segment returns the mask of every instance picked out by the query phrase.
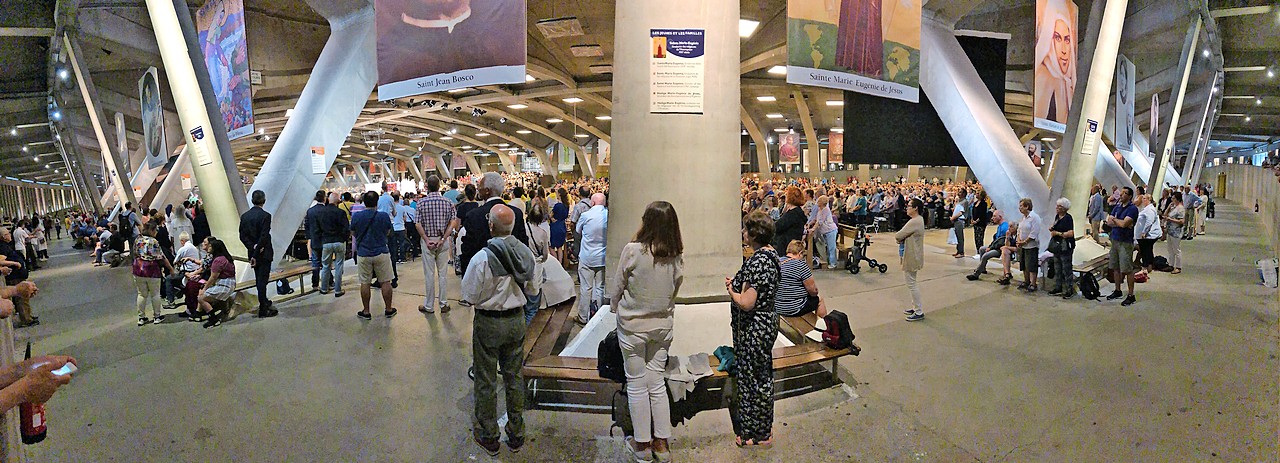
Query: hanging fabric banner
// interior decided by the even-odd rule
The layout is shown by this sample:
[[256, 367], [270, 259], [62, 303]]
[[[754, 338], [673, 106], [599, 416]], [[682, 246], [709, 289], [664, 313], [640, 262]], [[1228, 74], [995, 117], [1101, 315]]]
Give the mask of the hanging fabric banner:
[[526, 74], [527, 38], [526, 2], [522, 0], [454, 1], [423, 0], [375, 0], [377, 39], [378, 99], [384, 101], [407, 96], [488, 85], [525, 83]]
[[787, 83], [839, 89], [919, 103], [919, 90], [922, 4], [920, 0], [788, 0], [787, 5]]
[[215, 99], [223, 117], [229, 141], [254, 133], [254, 120], [252, 110], [252, 96], [246, 38], [244, 9], [242, 0], [209, 0], [196, 12], [196, 23], [199, 41], [210, 77]]
[[1072, 0], [1037, 0], [1034, 89], [1034, 127], [1059, 133], [1065, 132], [1067, 119], [1076, 82], [1077, 38], [1077, 26], [1078, 8]]
[[139, 82], [140, 105], [143, 128], [143, 146], [146, 155], [145, 159], [148, 167], [153, 169], [164, 165], [167, 153], [164, 126], [164, 118], [156, 67], [150, 67], [143, 75]]
[[828, 145], [828, 163], [841, 164], [843, 163], [843, 133], [832, 132], [829, 134]]
[[1135, 65], [1125, 57], [1121, 55], [1117, 64], [1115, 118], [1116, 149], [1128, 151], [1133, 151], [1133, 136], [1135, 123], [1134, 102], [1136, 90], [1135, 76], [1136, 72]]

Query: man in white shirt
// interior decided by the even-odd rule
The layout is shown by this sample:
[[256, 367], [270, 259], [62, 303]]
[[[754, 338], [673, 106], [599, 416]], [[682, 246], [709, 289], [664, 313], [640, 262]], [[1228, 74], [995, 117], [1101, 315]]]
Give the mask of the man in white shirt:
[[581, 324], [586, 324], [600, 306], [604, 295], [604, 278], [607, 218], [608, 212], [605, 203], [605, 194], [597, 193], [591, 196], [592, 207], [581, 215], [574, 229], [581, 237], [582, 242], [578, 256], [579, 296], [578, 302], [579, 310], [575, 320]]
[[512, 209], [505, 205], [499, 204], [493, 206], [488, 215], [489, 230], [492, 237], [470, 260], [462, 282], [462, 301], [474, 307], [472, 350], [474, 370], [473, 392], [475, 398], [473, 440], [492, 456], [499, 452], [499, 434], [496, 409], [496, 386], [499, 367], [503, 378], [508, 422], [506, 426], [507, 444], [514, 453], [524, 444], [524, 425], [522, 417], [525, 393], [521, 373], [525, 335], [524, 308], [527, 292], [537, 293], [537, 283], [533, 277], [535, 266], [533, 253], [521, 241], [511, 235], [516, 219]]
[[35, 259], [34, 253], [27, 252], [30, 248], [27, 246], [30, 239], [30, 233], [26, 228], [25, 220], [19, 222], [12, 232], [15, 250], [22, 255], [25, 260], [22, 265], [27, 265], [34, 270], [35, 266], [31, 264]]

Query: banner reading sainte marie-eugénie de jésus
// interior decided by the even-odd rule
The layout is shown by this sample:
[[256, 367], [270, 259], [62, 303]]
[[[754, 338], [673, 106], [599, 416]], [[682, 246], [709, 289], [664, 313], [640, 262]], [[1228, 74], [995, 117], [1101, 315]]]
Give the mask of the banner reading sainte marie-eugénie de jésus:
[[162, 107], [156, 67], [150, 67], [143, 75], [139, 82], [140, 108], [143, 125], [143, 144], [147, 166], [153, 170], [164, 165], [168, 156], [164, 128]]
[[1037, 0], [1034, 88], [1034, 127], [1060, 133], [1064, 133], [1076, 81], [1077, 40], [1078, 36], [1077, 21], [1077, 5], [1071, 0]]
[[521, 0], [375, 0], [378, 75], [378, 98], [383, 101], [414, 95], [487, 85], [524, 83], [526, 75], [527, 35], [526, 2]]
[[1128, 151], [1133, 151], [1133, 138], [1135, 121], [1134, 104], [1136, 89], [1135, 77], [1136, 69], [1134, 64], [1121, 54], [1117, 65], [1115, 115], [1115, 136], [1116, 149]]
[[209, 74], [216, 103], [219, 107], [229, 138], [233, 140], [254, 133], [250, 71], [247, 52], [244, 10], [242, 0], [210, 0], [196, 12], [196, 23], [199, 42]]
[[672, 114], [703, 114], [705, 78], [705, 29], [650, 29], [650, 38], [652, 43], [650, 65], [650, 112]]
[[913, 102], [919, 102], [921, 0], [787, 0], [787, 46], [788, 56], [787, 83], [841, 89]]

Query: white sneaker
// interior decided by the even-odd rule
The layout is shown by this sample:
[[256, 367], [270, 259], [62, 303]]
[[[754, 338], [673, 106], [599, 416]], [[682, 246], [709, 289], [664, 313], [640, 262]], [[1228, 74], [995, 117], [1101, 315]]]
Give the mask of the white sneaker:
[[152, 319], [152, 324], [159, 324], [163, 322], [164, 316], [160, 315]]

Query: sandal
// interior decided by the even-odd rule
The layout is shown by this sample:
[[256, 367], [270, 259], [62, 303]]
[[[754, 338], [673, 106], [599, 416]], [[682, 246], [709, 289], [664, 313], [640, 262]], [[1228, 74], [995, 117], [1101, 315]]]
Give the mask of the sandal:
[[736, 441], [736, 446], [741, 447], [758, 446], [764, 449], [769, 449], [773, 444], [772, 436], [768, 439], [761, 441], [757, 441], [750, 439], [743, 441], [741, 437], [739, 436]]

